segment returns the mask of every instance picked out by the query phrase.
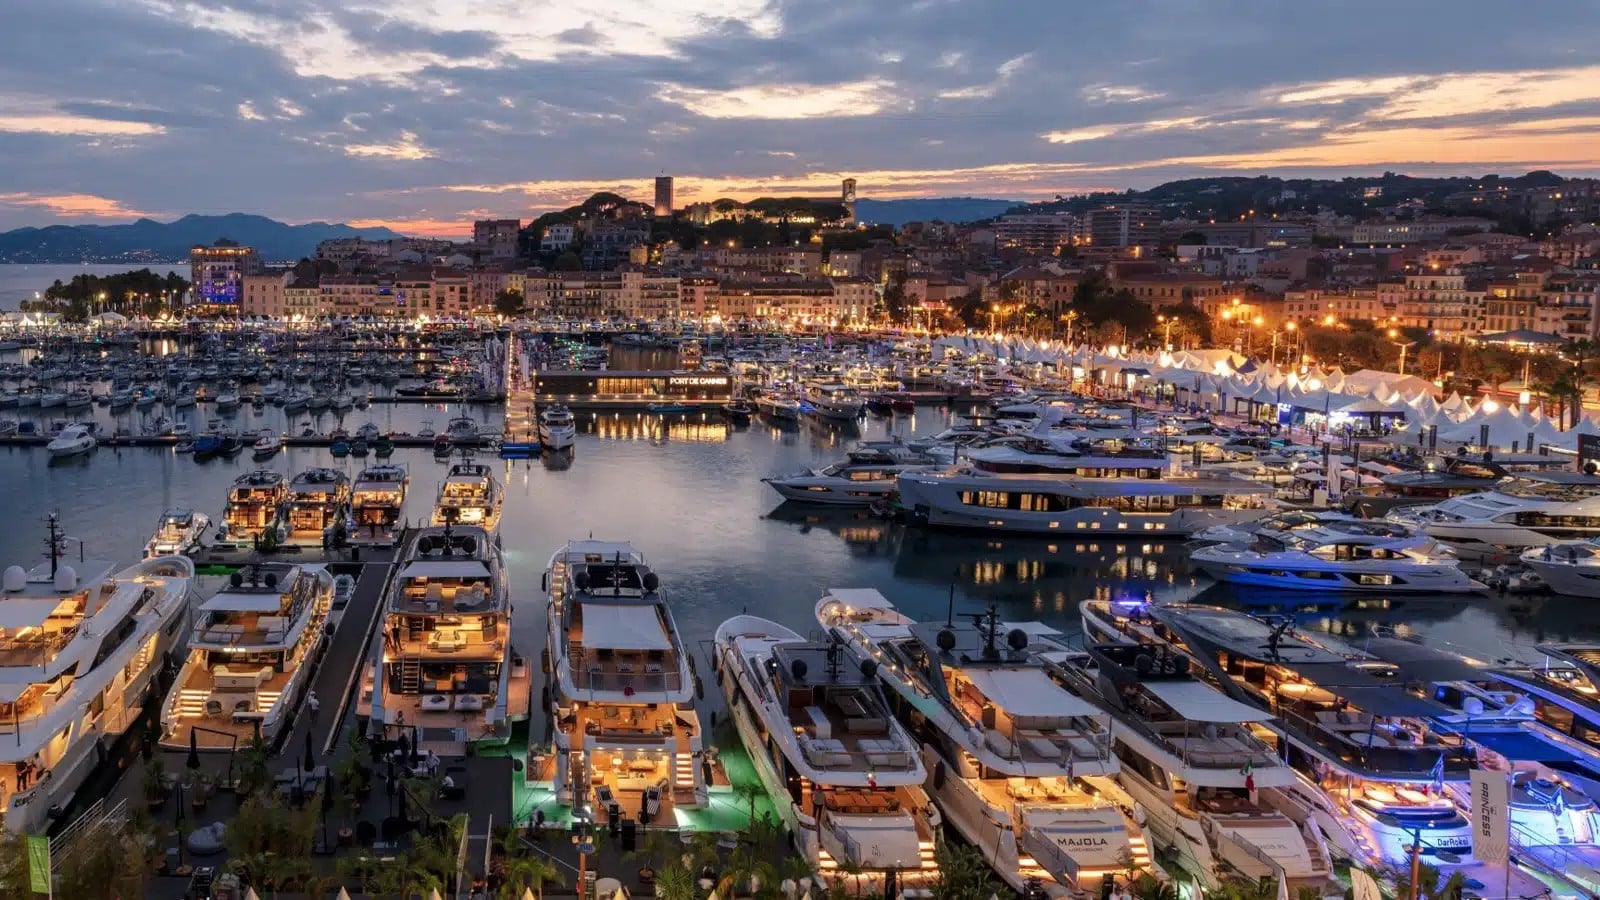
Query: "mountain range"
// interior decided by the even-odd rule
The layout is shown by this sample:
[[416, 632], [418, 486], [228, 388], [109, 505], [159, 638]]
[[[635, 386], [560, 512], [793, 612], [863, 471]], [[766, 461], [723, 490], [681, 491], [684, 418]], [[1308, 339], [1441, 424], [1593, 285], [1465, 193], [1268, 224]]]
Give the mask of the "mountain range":
[[186, 260], [191, 247], [226, 238], [257, 249], [265, 260], [293, 260], [314, 254], [316, 246], [322, 240], [346, 237], [365, 237], [371, 239], [390, 239], [402, 236], [387, 228], [356, 228], [348, 225], [320, 222], [292, 225], [257, 215], [236, 213], [218, 216], [188, 215], [169, 223], [143, 218], [131, 223], [115, 225], [54, 225], [41, 228], [27, 227], [0, 233], [0, 263], [124, 263]]

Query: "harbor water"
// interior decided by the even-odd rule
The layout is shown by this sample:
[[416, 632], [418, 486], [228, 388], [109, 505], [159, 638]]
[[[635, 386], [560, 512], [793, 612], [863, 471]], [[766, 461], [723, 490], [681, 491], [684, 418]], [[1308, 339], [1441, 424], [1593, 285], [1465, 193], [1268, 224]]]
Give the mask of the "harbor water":
[[[857, 429], [814, 422], [730, 426], [715, 411], [668, 418], [638, 413], [579, 414], [577, 447], [556, 457], [494, 463], [507, 495], [501, 532], [518, 612], [516, 626], [522, 646], [542, 645], [539, 579], [552, 552], [566, 540], [590, 536], [632, 541], [658, 570], [688, 643], [698, 650], [723, 619], [744, 612], [769, 617], [805, 633], [816, 630], [811, 608], [830, 587], [875, 587], [920, 619], [975, 612], [993, 598], [1006, 619], [1037, 619], [1076, 633], [1078, 601], [1095, 597], [1212, 602], [1296, 614], [1305, 628], [1326, 629], [1354, 638], [1378, 628], [1426, 635], [1428, 641], [1486, 659], [1531, 655], [1534, 642], [1600, 638], [1600, 621], [1586, 610], [1590, 601], [1551, 596], [1460, 595], [1440, 598], [1367, 596], [1330, 598], [1230, 589], [1191, 569], [1184, 544], [972, 535], [911, 527], [866, 513], [786, 504], [759, 479], [835, 462], [858, 440], [934, 433], [961, 414], [943, 406], [922, 406], [913, 414], [866, 418]], [[89, 557], [135, 561], [164, 509], [191, 508], [219, 517], [230, 481], [257, 466], [287, 473], [327, 464], [353, 475], [374, 459], [334, 458], [323, 448], [288, 448], [261, 464], [248, 453], [201, 462], [168, 448], [101, 447], [86, 457], [53, 463], [41, 447], [0, 449], [0, 504], [10, 519], [0, 534], [0, 560], [31, 565], [41, 555], [44, 514], [55, 511]], [[416, 432], [426, 421], [438, 428], [464, 408], [456, 404], [376, 404], [343, 415], [346, 429], [371, 421], [385, 431]], [[404, 516], [414, 523], [426, 518], [445, 467], [429, 450], [401, 448], [389, 461], [407, 466], [412, 478]], [[338, 424], [332, 413], [286, 415], [277, 407], [253, 411], [248, 404], [227, 422], [243, 431], [266, 427], [297, 432], [308, 419], [323, 433]], [[485, 428], [500, 428], [499, 408], [465, 407]], [[199, 425], [213, 414], [204, 406], [184, 411]]]

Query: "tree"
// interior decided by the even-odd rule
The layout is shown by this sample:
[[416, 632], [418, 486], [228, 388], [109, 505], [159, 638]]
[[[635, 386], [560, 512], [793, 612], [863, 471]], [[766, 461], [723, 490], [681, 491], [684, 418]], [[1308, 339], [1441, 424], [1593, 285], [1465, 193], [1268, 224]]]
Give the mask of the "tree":
[[523, 294], [519, 291], [512, 289], [506, 289], [497, 293], [494, 299], [494, 306], [497, 313], [508, 318], [516, 317], [522, 315], [524, 304]]
[[892, 323], [900, 324], [905, 321], [907, 310], [907, 299], [905, 289], [907, 276], [904, 270], [897, 270], [891, 276], [883, 294], [883, 304]]
[[582, 269], [582, 260], [577, 253], [569, 249], [556, 257], [552, 264], [552, 268], [557, 271], [578, 271]]
[[936, 845], [935, 852], [938, 874], [933, 887], [933, 895], [944, 900], [984, 900], [1002, 890], [979, 850], [969, 846], [955, 846], [940, 838]]
[[755, 809], [757, 801], [766, 794], [764, 788], [757, 782], [738, 782], [732, 786], [734, 795], [747, 803], [749, 820], [752, 825], [756, 822]]

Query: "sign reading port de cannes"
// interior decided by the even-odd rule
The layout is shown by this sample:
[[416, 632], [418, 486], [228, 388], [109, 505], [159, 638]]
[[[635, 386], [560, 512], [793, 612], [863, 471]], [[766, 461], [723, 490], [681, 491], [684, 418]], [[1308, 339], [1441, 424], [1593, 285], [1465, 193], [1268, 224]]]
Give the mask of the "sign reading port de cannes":
[[1474, 768], [1471, 772], [1471, 802], [1474, 854], [1479, 862], [1490, 865], [1503, 865], [1509, 862], [1509, 791], [1506, 773]]

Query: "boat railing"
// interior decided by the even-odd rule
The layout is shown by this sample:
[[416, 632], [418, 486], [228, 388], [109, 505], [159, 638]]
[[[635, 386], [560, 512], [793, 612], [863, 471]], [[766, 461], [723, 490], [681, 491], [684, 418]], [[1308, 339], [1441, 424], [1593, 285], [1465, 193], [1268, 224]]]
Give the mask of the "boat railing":
[[630, 693], [650, 693], [681, 690], [684, 683], [681, 673], [675, 668], [658, 672], [620, 671], [617, 665], [606, 666], [600, 663], [592, 663], [586, 666], [575, 661], [570, 670], [574, 684], [579, 690]]
[[1412, 774], [1419, 780], [1429, 779], [1442, 759], [1445, 772], [1466, 772], [1472, 767], [1472, 761], [1460, 743], [1427, 743], [1405, 746], [1381, 745], [1374, 742], [1379, 739], [1388, 740], [1389, 729], [1371, 725], [1365, 730], [1338, 731], [1295, 710], [1280, 706], [1276, 711], [1278, 723], [1294, 736], [1313, 744], [1333, 755], [1343, 762], [1369, 770], [1395, 774]]
[[[1508, 835], [1510, 848], [1520, 862], [1533, 862], [1539, 869], [1566, 879], [1591, 895], [1600, 894], [1600, 874], [1596, 873], [1592, 860], [1547, 837], [1541, 835], [1513, 821]], [[1592, 848], [1593, 844], [1581, 844], [1576, 846]]]
[[44, 666], [58, 654], [78, 633], [78, 625], [58, 631], [0, 639], [0, 666], [7, 667]]

